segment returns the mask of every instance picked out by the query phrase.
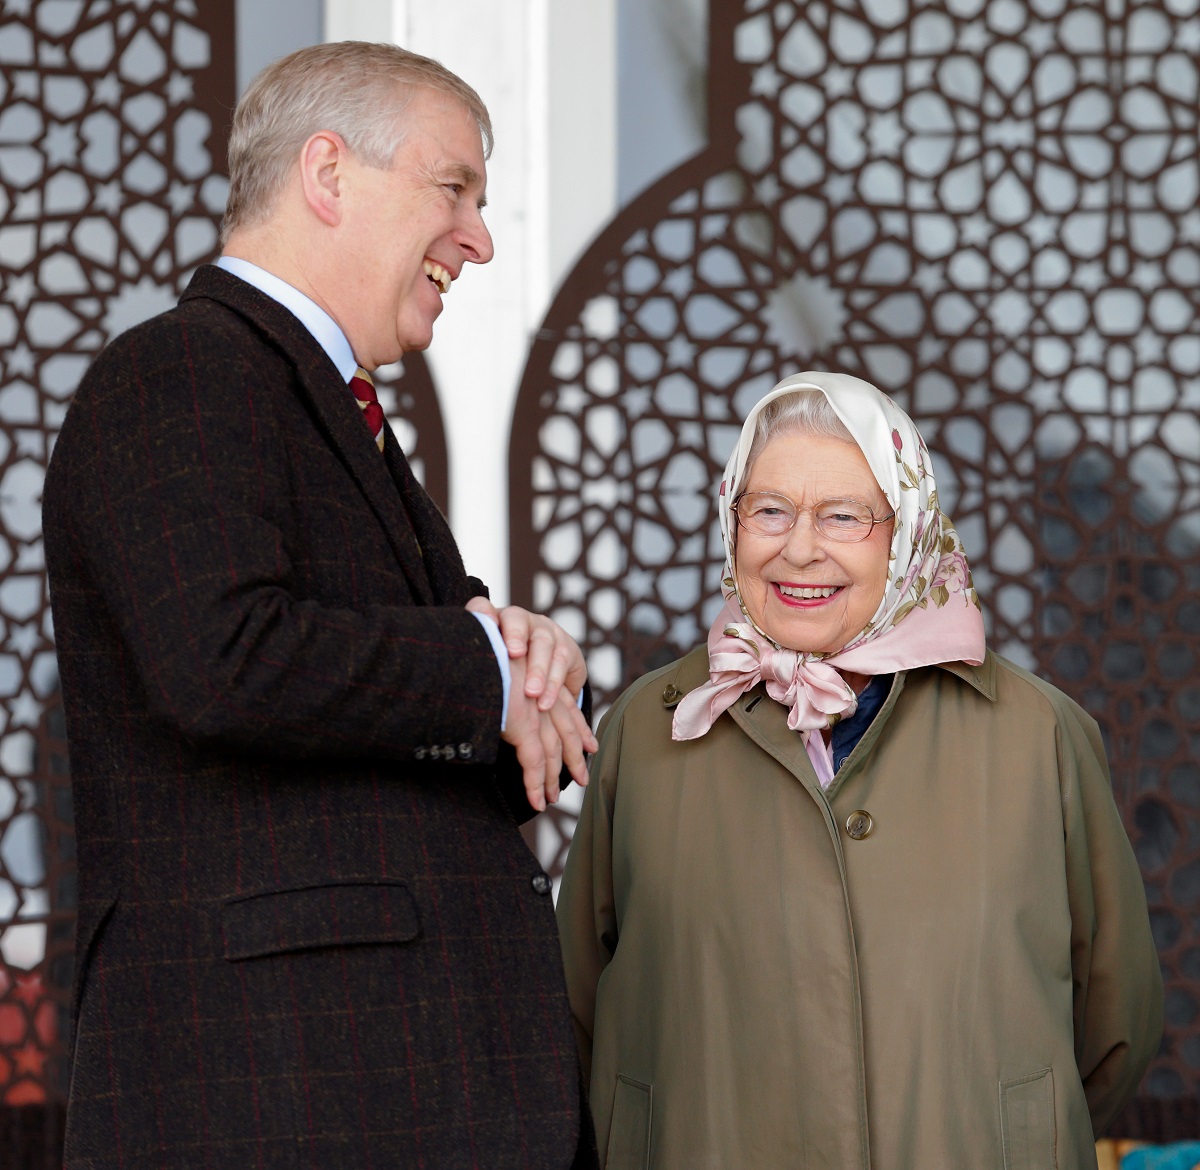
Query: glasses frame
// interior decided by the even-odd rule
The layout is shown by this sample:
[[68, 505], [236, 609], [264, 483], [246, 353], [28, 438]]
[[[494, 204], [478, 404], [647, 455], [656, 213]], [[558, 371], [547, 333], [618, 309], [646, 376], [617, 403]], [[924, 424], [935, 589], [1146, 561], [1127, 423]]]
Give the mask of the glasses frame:
[[[776, 539], [788, 536], [794, 528], [802, 512], [808, 513], [812, 518], [812, 525], [815, 533], [822, 538], [840, 544], [860, 543], [869, 538], [876, 526], [894, 519], [896, 515], [894, 511], [883, 517], [876, 517], [871, 509], [859, 501], [834, 497], [820, 501], [811, 508], [801, 508], [784, 493], [775, 491], [742, 492], [733, 500], [731, 505], [739, 526], [754, 536], [767, 539]], [[793, 520], [786, 530], [778, 533], [764, 533], [749, 526], [741, 514], [740, 503], [749, 496], [767, 496], [786, 501], [793, 510]], [[861, 536], [836, 535], [825, 530], [816, 516], [817, 510], [828, 504], [851, 504], [858, 508], [865, 508], [871, 519], [871, 524]]]

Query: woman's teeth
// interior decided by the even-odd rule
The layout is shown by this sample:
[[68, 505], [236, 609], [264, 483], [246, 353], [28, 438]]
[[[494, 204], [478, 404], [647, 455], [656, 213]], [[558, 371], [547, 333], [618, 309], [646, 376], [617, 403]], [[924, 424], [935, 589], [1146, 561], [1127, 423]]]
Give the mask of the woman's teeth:
[[776, 586], [783, 595], [800, 599], [819, 599], [828, 598], [838, 591], [839, 587], [788, 587], [780, 584]]
[[444, 295], [449, 292], [451, 285], [451, 276], [448, 270], [438, 263], [428, 260], [424, 261], [424, 273], [438, 288], [440, 293]]

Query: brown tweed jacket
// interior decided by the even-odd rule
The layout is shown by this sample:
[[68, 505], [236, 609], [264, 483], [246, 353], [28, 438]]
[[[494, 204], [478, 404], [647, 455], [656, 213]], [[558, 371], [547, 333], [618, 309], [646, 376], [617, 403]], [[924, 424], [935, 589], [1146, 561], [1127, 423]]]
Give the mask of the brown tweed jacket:
[[66, 1157], [68, 1170], [118, 1168], [555, 1167], [592, 1164], [548, 883], [517, 832], [529, 814], [512, 751], [498, 741], [500, 678], [488, 641], [464, 602], [481, 587], [466, 576], [446, 522], [417, 483], [390, 433], [383, 459], [327, 355], [290, 313], [232, 275], [203, 267], [176, 308], [116, 339], [87, 373], [62, 428], [45, 486], [43, 524], [73, 773], [80, 884], [75, 1045]]

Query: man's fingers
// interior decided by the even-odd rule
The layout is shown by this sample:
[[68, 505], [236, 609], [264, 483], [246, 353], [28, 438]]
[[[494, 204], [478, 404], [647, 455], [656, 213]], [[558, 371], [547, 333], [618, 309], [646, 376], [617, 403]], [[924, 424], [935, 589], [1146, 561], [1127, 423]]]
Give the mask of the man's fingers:
[[569, 696], [564, 693], [548, 715], [555, 728], [556, 734], [562, 749], [562, 762], [575, 782], [584, 788], [588, 781], [585, 752], [596, 751], [596, 741], [582, 714], [575, 706]]
[[527, 652], [533, 619], [537, 616], [518, 606], [508, 606], [498, 612], [498, 624], [510, 658], [515, 659], [524, 657]]
[[572, 639], [574, 654], [569, 658], [567, 671], [564, 680], [564, 685], [573, 697], [578, 698], [587, 680], [588, 674], [586, 663], [582, 651]]
[[529, 804], [537, 811], [543, 811], [546, 806], [546, 776], [547, 760], [540, 725], [540, 716], [535, 719], [523, 718], [518, 729], [513, 727], [512, 712], [510, 708], [510, 724], [503, 736], [515, 745], [518, 761], [523, 769], [523, 782]]
[[546, 759], [541, 734], [541, 716], [534, 703], [524, 695], [524, 661], [519, 659], [511, 662], [513, 686], [510, 695], [506, 723], [500, 737], [515, 748], [518, 762], [522, 768], [523, 783], [529, 805], [538, 812], [545, 810], [545, 779]]
[[559, 796], [559, 779], [563, 764], [563, 746], [557, 729], [548, 714], [542, 713], [540, 717], [541, 736], [545, 758], [545, 796], [549, 803], [557, 803]]
[[[547, 685], [556, 652], [560, 642], [556, 635], [566, 636], [557, 625], [544, 618], [531, 623], [527, 646], [525, 692], [531, 698], [548, 695]], [[548, 710], [554, 700], [552, 696], [542, 706], [542, 710]], [[537, 619], [540, 615], [531, 615]], [[554, 689], [557, 694], [557, 684]]]
[[[529, 695], [526, 676], [532, 665], [532, 648], [529, 656], [511, 662], [513, 686], [509, 701], [508, 719], [502, 738], [514, 746], [523, 771], [523, 781], [530, 806], [540, 812], [559, 798], [561, 773], [564, 765], [573, 779], [583, 787], [587, 782], [586, 753], [597, 751], [597, 742], [574, 698], [558, 681], [555, 685], [556, 697], [549, 710], [542, 710], [536, 698]], [[548, 627], [559, 628], [544, 618]]]
[[554, 705], [559, 696], [560, 691], [567, 677], [572, 661], [571, 649], [560, 642], [555, 648], [551, 656], [544, 686], [539, 698], [539, 707], [544, 711], [549, 711]]
[[539, 698], [539, 707], [545, 712], [552, 708], [564, 686], [570, 691], [573, 697], [578, 696], [587, 678], [587, 671], [582, 652], [574, 639], [550, 619], [543, 618], [532, 628], [529, 642], [526, 695]]
[[499, 624], [500, 618], [500, 612], [488, 598], [479, 595], [470, 599], [466, 604], [465, 608], [473, 612], [489, 617]]

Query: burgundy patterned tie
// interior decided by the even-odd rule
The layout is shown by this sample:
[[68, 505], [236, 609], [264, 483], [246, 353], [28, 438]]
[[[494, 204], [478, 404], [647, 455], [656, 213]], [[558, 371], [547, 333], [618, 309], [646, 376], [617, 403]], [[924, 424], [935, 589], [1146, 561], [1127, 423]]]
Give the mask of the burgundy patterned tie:
[[378, 448], [382, 452], [384, 448], [384, 434], [385, 420], [370, 373], [359, 366], [348, 383], [357, 401]]

